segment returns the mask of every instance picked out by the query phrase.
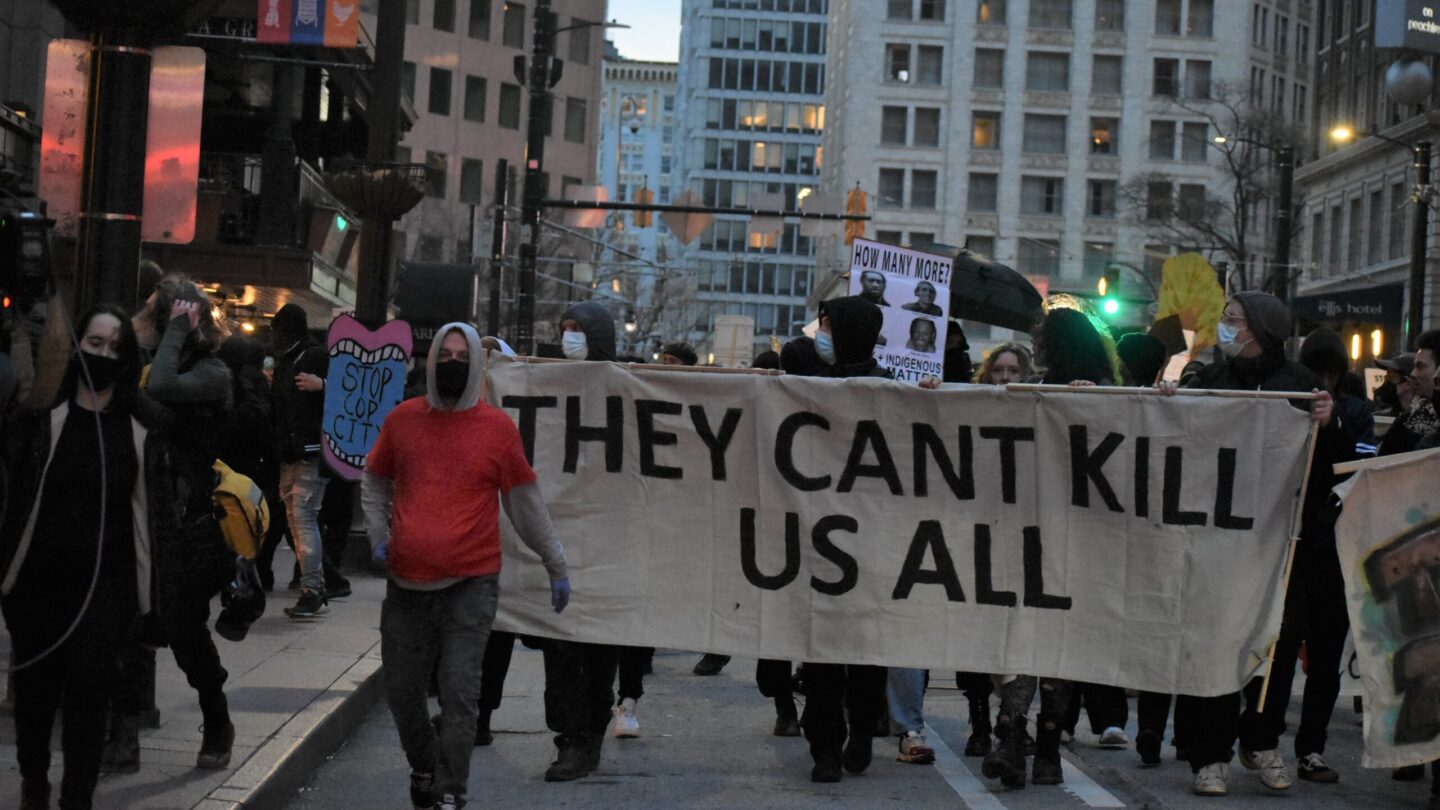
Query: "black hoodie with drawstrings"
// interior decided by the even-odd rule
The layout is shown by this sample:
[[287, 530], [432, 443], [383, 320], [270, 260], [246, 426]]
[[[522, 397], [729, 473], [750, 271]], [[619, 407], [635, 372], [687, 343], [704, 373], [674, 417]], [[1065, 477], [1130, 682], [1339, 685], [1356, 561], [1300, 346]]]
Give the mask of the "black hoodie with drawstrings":
[[572, 305], [562, 313], [561, 320], [572, 319], [579, 325], [586, 336], [588, 351], [587, 360], [615, 361], [617, 356], [614, 320], [604, 305], [594, 301], [583, 301]]

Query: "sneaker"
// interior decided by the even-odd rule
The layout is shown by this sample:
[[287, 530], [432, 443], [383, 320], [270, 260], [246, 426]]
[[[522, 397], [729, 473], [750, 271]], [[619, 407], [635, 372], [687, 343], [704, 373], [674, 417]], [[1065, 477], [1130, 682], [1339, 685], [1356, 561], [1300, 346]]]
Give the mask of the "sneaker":
[[1300, 758], [1297, 764], [1297, 774], [1302, 780], [1320, 783], [1335, 783], [1339, 781], [1339, 774], [1327, 765], [1322, 756], [1318, 753], [1313, 752]]
[[1275, 749], [1252, 751], [1241, 749], [1241, 762], [1247, 770], [1256, 770], [1262, 783], [1269, 788], [1276, 790], [1288, 789], [1292, 783], [1287, 767], [1281, 754]]
[[777, 716], [774, 727], [773, 735], [779, 737], [797, 737], [802, 736], [802, 731], [798, 721], [798, 717], [791, 715]]
[[300, 598], [294, 606], [285, 609], [286, 615], [295, 620], [299, 620], [319, 618], [328, 612], [328, 602], [322, 594], [309, 590], [302, 590]]
[[444, 794], [439, 801], [435, 803], [434, 810], [458, 810], [460, 805], [455, 796], [448, 794]]
[[1203, 767], [1195, 774], [1193, 784], [1193, 792], [1199, 796], [1223, 796], [1227, 794], [1228, 788], [1228, 763], [1214, 763]]
[[351, 584], [348, 579], [341, 577], [332, 582], [327, 582], [325, 586], [326, 598], [343, 598], [350, 597], [353, 593]]
[[1122, 728], [1113, 726], [1105, 729], [1100, 736], [1098, 742], [1098, 747], [1102, 749], [1111, 750], [1121, 750], [1129, 746], [1130, 740]]
[[433, 772], [420, 772], [412, 771], [410, 775], [410, 796], [414, 810], [429, 810], [435, 806], [435, 798], [433, 792]]
[[811, 773], [811, 781], [819, 783], [833, 783], [840, 782], [842, 778], [842, 769], [840, 760], [831, 756], [817, 757]]
[[905, 762], [913, 764], [933, 764], [935, 757], [934, 750], [928, 746], [925, 736], [916, 731], [910, 731], [900, 738], [897, 761]]
[[863, 773], [872, 762], [872, 737], [867, 734], [860, 734], [852, 733], [847, 740], [842, 753], [841, 763], [845, 771], [854, 774]]
[[617, 738], [633, 738], [639, 736], [639, 725], [635, 713], [636, 702], [631, 698], [625, 698], [620, 705], [613, 710], [615, 719], [613, 735]]
[[730, 656], [705, 653], [693, 668], [693, 674], [700, 676], [714, 676], [720, 673], [730, 660]]

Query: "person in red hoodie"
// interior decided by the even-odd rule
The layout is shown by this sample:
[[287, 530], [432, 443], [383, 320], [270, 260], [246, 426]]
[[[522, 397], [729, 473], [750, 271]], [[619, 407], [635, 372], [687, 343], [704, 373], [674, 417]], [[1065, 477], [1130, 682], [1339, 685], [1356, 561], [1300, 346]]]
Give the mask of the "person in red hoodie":
[[[427, 360], [428, 394], [402, 402], [389, 414], [368, 457], [360, 495], [374, 558], [389, 566], [389, 581], [381, 615], [381, 653], [386, 675], [386, 695], [410, 768], [411, 802], [417, 810], [453, 810], [464, 806], [477, 720], [483, 656], [497, 607], [501, 549], [499, 514], [501, 503], [520, 537], [541, 559], [551, 579], [551, 606], [560, 613], [569, 601], [570, 591], [563, 548], [555, 538], [546, 505], [514, 424], [502, 411], [482, 402], [481, 337], [467, 324], [452, 323], [440, 328]], [[427, 687], [438, 671], [441, 711], [438, 735], [428, 713]]]

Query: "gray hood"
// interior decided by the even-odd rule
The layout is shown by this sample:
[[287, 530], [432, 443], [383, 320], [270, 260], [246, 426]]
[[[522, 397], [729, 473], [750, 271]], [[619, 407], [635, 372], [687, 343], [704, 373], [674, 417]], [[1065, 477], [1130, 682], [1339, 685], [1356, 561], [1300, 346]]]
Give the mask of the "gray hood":
[[585, 334], [588, 348], [587, 360], [615, 361], [616, 357], [616, 337], [614, 320], [605, 306], [595, 301], [584, 301], [573, 304], [562, 313], [561, 320], [574, 319]]
[[453, 322], [444, 325], [436, 331], [434, 339], [431, 343], [426, 363], [427, 402], [433, 409], [450, 409], [441, 400], [436, 392], [435, 367], [443, 339], [452, 331], [458, 331], [463, 334], [468, 345], [469, 357], [469, 373], [464, 391], [452, 410], [460, 411], [474, 408], [480, 401], [483, 388], [483, 349], [481, 345], [481, 338], [473, 327], [463, 322]]

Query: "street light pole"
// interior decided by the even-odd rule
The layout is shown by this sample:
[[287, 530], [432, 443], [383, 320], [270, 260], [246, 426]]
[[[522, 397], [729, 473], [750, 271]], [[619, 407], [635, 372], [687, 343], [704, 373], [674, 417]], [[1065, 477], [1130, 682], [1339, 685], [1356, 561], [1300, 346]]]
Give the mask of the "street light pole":
[[545, 123], [551, 119], [551, 97], [549, 89], [552, 48], [550, 0], [537, 0], [534, 15], [531, 59], [529, 67], [529, 108], [523, 196], [517, 286], [517, 321], [514, 336], [518, 353], [529, 355], [534, 353], [534, 293], [542, 200], [545, 195], [542, 172], [545, 143]]
[[1415, 340], [1423, 330], [1424, 301], [1428, 243], [1428, 194], [1430, 182], [1431, 152], [1431, 143], [1423, 140], [1413, 147], [1416, 182], [1415, 214], [1412, 229], [1409, 289], [1409, 302], [1406, 327], [1406, 346], [1413, 350]]
[[1272, 275], [1273, 294], [1288, 305], [1290, 297], [1291, 281], [1290, 262], [1293, 224], [1294, 146], [1284, 143], [1277, 148], [1277, 161], [1280, 174], [1279, 207], [1277, 214], [1277, 241], [1274, 253], [1274, 271]]

